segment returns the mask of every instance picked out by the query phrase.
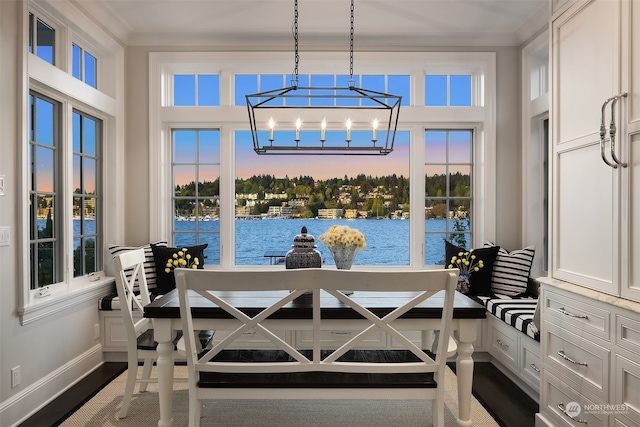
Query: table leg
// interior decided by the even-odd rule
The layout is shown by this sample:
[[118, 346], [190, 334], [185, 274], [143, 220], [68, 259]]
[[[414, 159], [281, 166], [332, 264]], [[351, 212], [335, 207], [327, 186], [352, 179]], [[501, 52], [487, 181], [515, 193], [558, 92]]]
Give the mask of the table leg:
[[174, 347], [172, 340], [173, 333], [171, 323], [171, 319], [153, 319], [154, 327], [154, 338], [158, 343], [157, 349], [158, 357], [157, 361], [158, 381], [158, 390], [160, 418], [158, 422], [158, 427], [169, 427], [173, 425], [172, 412], [173, 373], [174, 367], [173, 353]]
[[474, 424], [471, 419], [470, 412], [474, 364], [472, 356], [474, 348], [472, 343], [476, 341], [477, 335], [477, 326], [475, 320], [460, 320], [460, 325], [456, 332], [458, 341], [456, 367], [458, 394], [458, 404], [459, 408], [458, 425], [464, 427], [470, 427]]

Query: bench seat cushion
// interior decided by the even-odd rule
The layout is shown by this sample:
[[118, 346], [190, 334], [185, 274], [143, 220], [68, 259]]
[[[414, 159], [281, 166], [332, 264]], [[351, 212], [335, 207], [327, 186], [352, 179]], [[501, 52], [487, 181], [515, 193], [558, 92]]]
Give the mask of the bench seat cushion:
[[535, 312], [538, 300], [532, 297], [524, 295], [515, 296], [497, 295], [494, 297], [477, 297], [485, 306], [487, 311], [504, 322], [537, 341], [540, 341], [539, 331], [533, 322]]
[[[353, 373], [309, 371], [290, 373], [231, 373], [201, 372], [199, 386], [203, 388], [436, 388], [436, 383], [432, 373]], [[289, 354], [281, 350], [224, 350], [214, 357], [213, 361], [244, 362], [290, 362], [294, 361]], [[341, 357], [338, 361], [365, 362], [385, 362], [390, 363], [411, 362], [420, 360], [413, 354], [405, 350], [351, 350]], [[312, 350], [300, 350], [306, 357], [312, 358]], [[330, 354], [331, 350], [322, 350], [322, 359]]]

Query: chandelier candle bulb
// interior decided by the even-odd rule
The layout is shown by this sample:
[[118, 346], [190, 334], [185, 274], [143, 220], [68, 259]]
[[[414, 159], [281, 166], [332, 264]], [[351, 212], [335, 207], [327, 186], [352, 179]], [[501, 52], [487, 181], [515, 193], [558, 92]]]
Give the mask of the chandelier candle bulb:
[[326, 127], [327, 123], [326, 122], [326, 118], [323, 118], [323, 119], [321, 123], [321, 135], [320, 139], [323, 143], [326, 139], [325, 133], [326, 131]]
[[274, 121], [272, 117], [269, 120], [268, 127], [269, 125], [269, 141], [273, 141], [274, 139]]
[[352, 124], [350, 119], [347, 119], [346, 124], [346, 129], [347, 131], [346, 136], [346, 140], [347, 142], [351, 141], [351, 126]]
[[375, 119], [374, 119], [372, 127], [373, 128], [372, 133], [372, 140], [373, 142], [377, 141], [377, 134], [378, 122], [377, 118]]
[[300, 134], [301, 122], [300, 118], [298, 118], [295, 123], [296, 127], [295, 139], [296, 141], [300, 141]]

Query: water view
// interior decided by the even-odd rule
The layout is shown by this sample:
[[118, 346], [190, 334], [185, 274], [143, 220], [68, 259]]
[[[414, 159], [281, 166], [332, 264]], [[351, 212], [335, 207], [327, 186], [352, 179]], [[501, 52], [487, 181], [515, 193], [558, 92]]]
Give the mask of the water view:
[[[319, 236], [334, 224], [346, 225], [359, 230], [364, 234], [367, 242], [367, 249], [358, 252], [354, 265], [409, 265], [409, 220], [374, 219], [263, 219], [261, 220], [236, 220], [236, 254], [235, 261], [237, 265], [269, 265], [270, 259], [263, 256], [270, 251], [280, 251], [285, 252], [291, 249], [294, 237], [300, 233], [303, 226], [307, 227], [308, 233], [315, 237], [317, 248], [327, 265], [334, 265], [328, 249], [319, 241]], [[426, 230], [443, 234], [429, 235], [426, 243], [426, 264], [444, 264], [444, 245], [443, 241], [446, 224], [446, 220], [425, 219]], [[200, 243], [209, 243], [209, 247], [205, 253], [207, 257], [206, 263], [219, 263], [219, 255], [215, 249], [219, 247], [219, 235], [200, 233]], [[219, 231], [219, 221], [204, 221], [199, 223], [200, 231]], [[184, 235], [176, 234], [176, 246], [193, 244], [192, 232]], [[176, 232], [193, 230], [193, 223], [182, 221], [176, 221], [175, 228]]]

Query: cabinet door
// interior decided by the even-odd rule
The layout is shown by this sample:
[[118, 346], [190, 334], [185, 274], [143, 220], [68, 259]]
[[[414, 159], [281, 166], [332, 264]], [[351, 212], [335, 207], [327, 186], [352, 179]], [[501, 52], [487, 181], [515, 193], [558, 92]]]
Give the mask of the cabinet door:
[[640, 301], [640, 126], [640, 2], [632, 1], [624, 4], [625, 9], [622, 14], [631, 18], [622, 20], [623, 25], [622, 52], [629, 52], [629, 57], [623, 56], [622, 70], [628, 69], [628, 73], [623, 73], [623, 91], [629, 94], [622, 104], [621, 121], [626, 117], [626, 124], [621, 130], [623, 139], [620, 145], [620, 150], [624, 160], [630, 165], [621, 171], [622, 177], [622, 204], [621, 208], [623, 223], [621, 231], [622, 240], [621, 245], [621, 263], [622, 267], [621, 290], [621, 295], [626, 298]]
[[599, 143], [600, 115], [602, 103], [610, 97], [619, 93], [619, 39], [620, 1], [595, 0], [574, 4], [554, 20], [552, 65], [553, 75], [552, 133], [554, 153], [553, 248], [552, 273], [553, 277], [612, 294], [619, 294], [619, 236], [618, 209], [619, 173], [601, 161]]
[[[626, 160], [629, 166], [622, 171], [622, 205], [621, 205], [623, 224], [621, 231], [621, 263], [622, 267], [621, 290], [621, 296], [633, 300], [640, 301], [640, 133], [629, 136], [628, 156]], [[640, 78], [637, 83], [640, 85]]]

